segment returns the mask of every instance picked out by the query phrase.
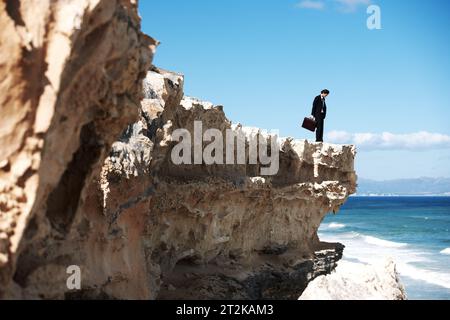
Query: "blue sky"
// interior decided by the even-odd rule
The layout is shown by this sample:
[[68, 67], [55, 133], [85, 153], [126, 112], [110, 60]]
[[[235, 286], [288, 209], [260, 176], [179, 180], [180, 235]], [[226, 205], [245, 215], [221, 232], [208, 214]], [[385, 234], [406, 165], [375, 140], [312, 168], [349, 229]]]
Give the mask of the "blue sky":
[[[185, 93], [224, 106], [226, 114], [231, 120], [245, 125], [280, 130], [280, 135], [314, 140], [314, 136], [298, 126], [304, 116], [309, 115], [313, 98], [325, 87], [332, 91], [328, 99], [329, 115], [325, 124], [326, 140], [341, 143], [356, 143], [358, 150], [356, 169], [360, 177], [376, 179], [412, 178], [425, 176], [436, 177], [450, 177], [450, 34], [450, 1], [434, 0], [398, 0], [394, 1], [346, 0], [246, 0], [189, 0], [156, 1], [140, 0], [143, 31], [160, 41], [154, 61], [154, 65], [185, 74]], [[381, 7], [382, 30], [370, 30], [366, 27], [367, 7], [371, 3]]]

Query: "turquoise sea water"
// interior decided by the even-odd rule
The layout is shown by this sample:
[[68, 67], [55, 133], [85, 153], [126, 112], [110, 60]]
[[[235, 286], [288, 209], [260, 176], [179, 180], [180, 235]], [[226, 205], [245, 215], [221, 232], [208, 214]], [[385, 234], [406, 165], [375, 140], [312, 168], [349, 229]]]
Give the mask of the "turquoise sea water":
[[443, 299], [450, 300], [450, 197], [351, 197], [337, 215], [330, 215], [325, 218], [319, 231], [319, 236], [322, 241], [339, 242], [343, 243], [346, 247], [344, 251], [344, 259], [368, 263], [389, 256], [393, 258], [397, 265], [397, 269], [404, 285], [409, 299]]

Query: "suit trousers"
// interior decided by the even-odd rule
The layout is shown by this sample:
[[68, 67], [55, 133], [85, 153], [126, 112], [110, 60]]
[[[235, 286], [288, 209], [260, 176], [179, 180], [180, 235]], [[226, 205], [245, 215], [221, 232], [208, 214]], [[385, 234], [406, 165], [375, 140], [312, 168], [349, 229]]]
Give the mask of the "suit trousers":
[[316, 134], [316, 142], [323, 142], [324, 124], [324, 119], [316, 119], [317, 123]]

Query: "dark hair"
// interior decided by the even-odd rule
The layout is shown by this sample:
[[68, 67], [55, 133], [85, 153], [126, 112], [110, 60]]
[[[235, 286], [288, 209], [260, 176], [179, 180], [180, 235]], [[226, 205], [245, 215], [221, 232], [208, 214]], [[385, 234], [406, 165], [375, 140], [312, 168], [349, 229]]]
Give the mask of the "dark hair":
[[323, 94], [328, 94], [326, 95], [330, 94], [330, 91], [328, 89], [325, 89], [320, 92]]

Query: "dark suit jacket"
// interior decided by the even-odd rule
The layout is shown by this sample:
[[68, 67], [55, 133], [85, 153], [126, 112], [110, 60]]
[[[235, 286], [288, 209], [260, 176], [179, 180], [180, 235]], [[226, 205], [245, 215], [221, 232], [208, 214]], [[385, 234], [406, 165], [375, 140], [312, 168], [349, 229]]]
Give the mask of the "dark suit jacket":
[[[326, 103], [322, 106], [322, 100], [320, 95], [316, 97], [315, 98], [313, 104], [312, 112], [311, 115], [315, 117], [316, 120], [322, 120], [326, 118], [326, 114], [327, 110]], [[322, 108], [323, 106], [324, 113], [321, 113]]]

